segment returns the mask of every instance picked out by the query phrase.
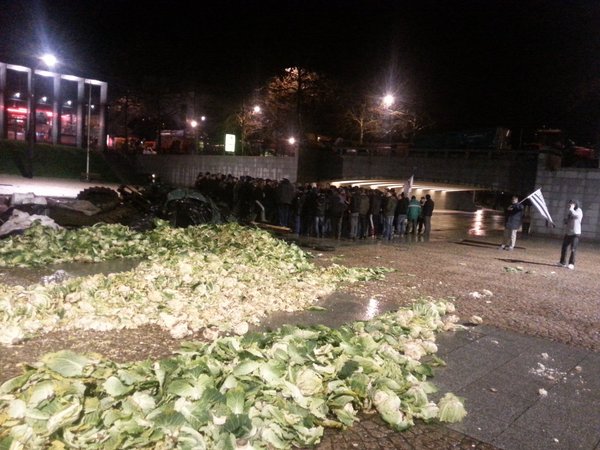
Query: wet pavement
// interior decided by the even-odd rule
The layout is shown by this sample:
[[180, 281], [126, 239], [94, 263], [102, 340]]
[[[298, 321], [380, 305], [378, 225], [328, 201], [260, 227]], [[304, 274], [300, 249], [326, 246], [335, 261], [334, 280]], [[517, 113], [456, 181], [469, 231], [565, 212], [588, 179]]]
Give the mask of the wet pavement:
[[503, 449], [600, 449], [600, 354], [539, 338], [526, 336], [486, 326], [480, 326], [468, 331], [442, 334], [438, 336], [439, 356], [446, 361], [447, 367], [435, 371], [434, 381], [441, 391], [450, 391], [464, 398], [468, 414], [462, 423], [449, 425], [453, 430]]
[[[327, 432], [318, 449], [432, 449], [463, 448], [520, 450], [573, 449], [600, 450], [600, 354], [544, 339], [484, 326], [468, 326], [467, 330], [439, 334], [437, 338], [438, 354], [446, 363], [445, 367], [435, 369], [432, 381], [439, 389], [439, 394], [431, 396], [436, 402], [444, 392], [452, 392], [464, 399], [468, 414], [461, 423], [448, 425], [419, 423], [413, 430], [401, 433], [393, 432], [376, 416], [363, 416], [361, 421], [345, 432]], [[286, 324], [324, 324], [335, 327], [353, 320], [367, 319], [397, 308], [393, 303], [371, 298], [365, 307], [363, 299], [345, 294], [335, 294], [321, 304], [326, 310], [275, 314], [262, 326], [267, 330]]]

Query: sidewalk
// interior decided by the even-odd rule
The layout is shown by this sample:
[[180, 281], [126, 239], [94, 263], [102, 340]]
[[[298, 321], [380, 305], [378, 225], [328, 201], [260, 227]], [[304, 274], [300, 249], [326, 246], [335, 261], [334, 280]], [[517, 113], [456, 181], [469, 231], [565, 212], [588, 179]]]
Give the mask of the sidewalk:
[[448, 427], [501, 449], [521, 450], [530, 449], [577, 449], [600, 450], [600, 354], [576, 348], [535, 337], [530, 337], [487, 326], [479, 326], [467, 331], [438, 334], [439, 356], [447, 362], [447, 367], [437, 369], [433, 381], [441, 392], [450, 391], [464, 398], [468, 414], [462, 422]]
[[0, 195], [6, 195], [10, 196], [14, 193], [22, 193], [20, 194], [32, 193], [38, 196], [70, 198], [76, 198], [78, 193], [87, 188], [94, 186], [103, 186], [115, 189], [120, 185], [113, 183], [107, 183], [91, 181], [81, 181], [69, 179], [51, 178], [35, 177], [31, 179], [13, 175], [8, 175], [2, 174], [0, 177]]

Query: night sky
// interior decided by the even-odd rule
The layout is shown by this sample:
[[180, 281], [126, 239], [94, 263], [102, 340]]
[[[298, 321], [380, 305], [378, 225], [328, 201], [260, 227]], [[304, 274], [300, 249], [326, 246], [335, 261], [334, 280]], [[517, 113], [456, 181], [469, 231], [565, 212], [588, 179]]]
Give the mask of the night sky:
[[579, 0], [375, 1], [332, 0], [266, 1], [116, 1], [112, 0], [34, 1], [0, 0], [0, 61], [26, 64], [45, 47], [55, 52], [63, 63], [61, 71], [96, 77], [116, 84], [136, 84], [145, 75], [165, 76], [175, 80], [188, 80], [229, 97], [243, 96], [285, 67], [301, 65], [326, 74], [333, 78], [373, 93], [390, 89], [407, 101], [416, 102], [443, 127], [496, 126], [523, 127], [554, 126], [566, 128], [581, 140], [597, 142], [600, 125], [600, 0]]

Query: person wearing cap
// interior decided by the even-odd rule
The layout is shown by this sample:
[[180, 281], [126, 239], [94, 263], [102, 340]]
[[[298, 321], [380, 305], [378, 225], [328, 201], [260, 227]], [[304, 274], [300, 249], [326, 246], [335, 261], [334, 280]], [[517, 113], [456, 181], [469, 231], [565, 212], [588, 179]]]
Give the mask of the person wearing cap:
[[[575, 268], [575, 257], [581, 233], [581, 224], [583, 216], [582, 210], [577, 200], [571, 199], [568, 204], [568, 210], [564, 220], [566, 227], [565, 234], [562, 245], [560, 261], [558, 265], [563, 267], [567, 267], [572, 270]], [[570, 246], [570, 256], [567, 266], [566, 257]]]

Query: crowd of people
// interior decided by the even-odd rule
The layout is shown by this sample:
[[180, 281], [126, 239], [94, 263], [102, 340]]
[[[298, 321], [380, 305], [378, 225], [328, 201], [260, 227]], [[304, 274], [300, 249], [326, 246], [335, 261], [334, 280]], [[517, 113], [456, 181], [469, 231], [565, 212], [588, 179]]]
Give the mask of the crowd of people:
[[274, 180], [244, 176], [238, 177], [207, 172], [198, 174], [194, 187], [228, 209], [241, 222], [258, 221], [289, 228], [297, 235], [324, 238], [361, 240], [359, 239], [376, 238], [391, 240], [395, 237], [410, 234], [428, 234], [431, 230], [431, 218], [434, 208], [434, 202], [429, 194], [419, 200], [414, 195], [409, 198], [404, 192], [391, 189], [384, 190], [356, 187], [320, 187], [315, 184], [302, 184], [292, 183], [288, 179]]
[[[291, 183], [288, 179], [276, 180], [219, 174], [207, 172], [198, 174], [194, 187], [229, 211], [230, 216], [243, 223], [257, 221], [291, 229], [296, 235], [320, 238], [347, 239], [356, 240], [374, 238], [390, 241], [395, 238], [411, 234], [429, 234], [431, 230], [431, 219], [435, 204], [429, 193], [418, 200], [415, 195], [408, 197], [405, 192], [392, 189], [367, 189], [356, 186], [349, 187], [333, 186], [319, 187], [316, 183], [304, 184]], [[570, 200], [564, 222], [566, 226], [559, 265], [574, 270], [576, 252], [581, 232], [582, 212], [578, 200]], [[523, 226], [524, 205], [514, 195], [505, 210], [505, 227], [501, 250], [511, 250], [515, 248], [518, 230]]]

